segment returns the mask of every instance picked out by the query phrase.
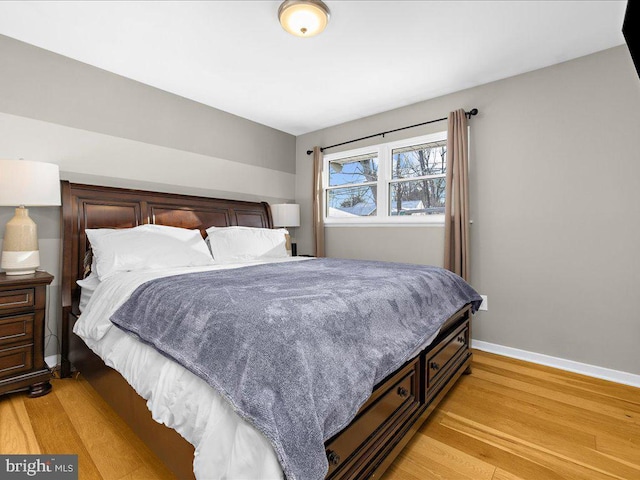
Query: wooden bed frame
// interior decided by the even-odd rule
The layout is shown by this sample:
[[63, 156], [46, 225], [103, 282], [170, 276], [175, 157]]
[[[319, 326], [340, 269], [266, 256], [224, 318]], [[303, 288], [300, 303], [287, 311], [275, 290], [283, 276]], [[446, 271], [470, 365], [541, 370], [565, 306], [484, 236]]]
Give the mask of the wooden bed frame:
[[[210, 226], [226, 226], [237, 225], [268, 228], [274, 227], [268, 203], [237, 201], [75, 184], [62, 181], [62, 241], [63, 255], [61, 306], [62, 310], [62, 353], [61, 376], [71, 376], [72, 366], [83, 375], [106, 401], [131, 427], [136, 433], [180, 479], [194, 478], [192, 467], [194, 448], [175, 431], [152, 420], [144, 399], [138, 396], [119, 373], [108, 367], [71, 331], [79, 315], [78, 304], [80, 292], [75, 280], [84, 278], [90, 259], [86, 228], [126, 228], [149, 223], [200, 229], [203, 233]], [[421, 353], [377, 385], [369, 399], [349, 426], [325, 443], [329, 465], [328, 479], [376, 478], [384, 472], [463, 372], [470, 373], [471, 356], [470, 347], [471, 312], [468, 304], [447, 320], [435, 341]]]

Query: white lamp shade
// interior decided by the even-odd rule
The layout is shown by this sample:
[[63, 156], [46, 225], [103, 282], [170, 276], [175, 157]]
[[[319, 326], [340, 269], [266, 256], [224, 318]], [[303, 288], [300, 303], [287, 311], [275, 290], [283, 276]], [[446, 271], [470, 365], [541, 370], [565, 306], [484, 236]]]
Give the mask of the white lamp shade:
[[300, 208], [298, 204], [271, 204], [271, 209], [274, 226], [279, 227], [300, 227]]
[[0, 160], [0, 206], [61, 206], [59, 169], [58, 165], [48, 163], [20, 160]]

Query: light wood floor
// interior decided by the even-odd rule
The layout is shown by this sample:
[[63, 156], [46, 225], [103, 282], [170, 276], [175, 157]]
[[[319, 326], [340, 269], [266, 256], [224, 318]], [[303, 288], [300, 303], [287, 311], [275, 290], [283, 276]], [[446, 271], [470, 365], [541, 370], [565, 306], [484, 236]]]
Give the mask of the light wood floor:
[[[475, 352], [473, 374], [463, 377], [385, 475], [383, 480], [421, 480], [436, 479], [453, 480], [640, 479], [640, 390], [481, 352]], [[75, 453], [79, 455], [81, 479], [168, 479], [173, 478], [160, 462], [111, 410], [84, 380], [54, 380], [52, 393], [38, 399], [28, 399], [23, 393], [0, 398], [0, 453]]]
[[433, 479], [478, 480], [615, 479], [640, 480], [640, 389], [634, 388], [486, 353], [475, 351], [473, 373], [462, 378], [394, 463], [383, 480], [418, 480]]

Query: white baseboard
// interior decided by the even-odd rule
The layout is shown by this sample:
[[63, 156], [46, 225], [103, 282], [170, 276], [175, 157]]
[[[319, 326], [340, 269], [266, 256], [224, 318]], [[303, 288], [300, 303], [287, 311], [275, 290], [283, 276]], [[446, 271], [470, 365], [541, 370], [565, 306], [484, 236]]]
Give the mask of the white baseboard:
[[500, 355], [560, 369], [631, 386], [636, 387], [640, 387], [640, 375], [630, 373], [582, 363], [528, 351], [477, 340], [472, 340], [472, 348]]
[[45, 362], [48, 366], [48, 367], [52, 369], [61, 364], [61, 356], [59, 354], [55, 355], [45, 356]]

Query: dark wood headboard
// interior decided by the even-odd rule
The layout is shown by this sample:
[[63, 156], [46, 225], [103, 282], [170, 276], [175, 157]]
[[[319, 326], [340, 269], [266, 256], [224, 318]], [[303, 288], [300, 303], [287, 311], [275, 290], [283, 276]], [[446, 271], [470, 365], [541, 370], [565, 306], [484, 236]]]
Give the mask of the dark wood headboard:
[[200, 229], [204, 238], [206, 228], [213, 226], [244, 226], [268, 228], [274, 227], [269, 206], [266, 202], [251, 202], [219, 199], [79, 184], [61, 181], [62, 199], [62, 290], [61, 294], [62, 344], [63, 362], [66, 357], [65, 344], [69, 336], [68, 319], [70, 312], [78, 313], [77, 308], [80, 290], [75, 281], [84, 278], [84, 261], [89, 247], [85, 232], [86, 228], [128, 228], [143, 224], [159, 224], [194, 229]]

